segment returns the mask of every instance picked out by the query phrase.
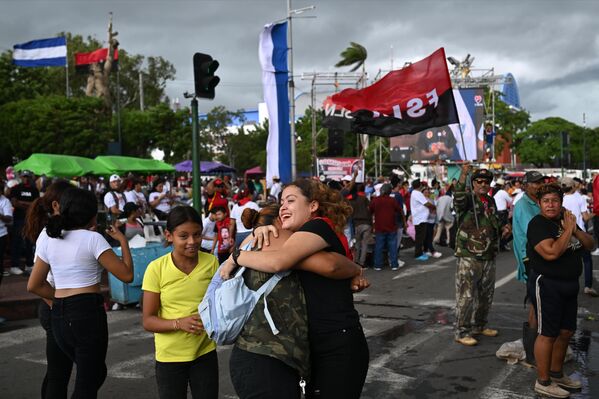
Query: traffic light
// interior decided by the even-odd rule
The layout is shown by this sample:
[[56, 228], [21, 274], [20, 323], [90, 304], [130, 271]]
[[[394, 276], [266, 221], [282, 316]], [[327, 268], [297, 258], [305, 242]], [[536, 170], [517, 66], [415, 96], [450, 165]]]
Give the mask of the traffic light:
[[215, 71], [219, 68], [219, 62], [215, 60], [209, 55], [201, 53], [195, 53], [193, 58], [195, 91], [196, 96], [201, 98], [214, 99], [215, 95], [215, 88], [220, 81], [219, 77], [214, 75]]

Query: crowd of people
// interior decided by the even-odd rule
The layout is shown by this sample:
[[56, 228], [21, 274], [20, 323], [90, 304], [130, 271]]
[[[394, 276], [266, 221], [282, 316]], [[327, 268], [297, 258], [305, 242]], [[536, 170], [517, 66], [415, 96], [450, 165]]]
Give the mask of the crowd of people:
[[[190, 205], [189, 188], [184, 179], [111, 175], [107, 185], [83, 177], [75, 181], [36, 179], [28, 170], [0, 184], [0, 266], [9, 241], [12, 266], [1, 275], [31, 273], [27, 289], [45, 299], [39, 319], [47, 333], [48, 371], [42, 387], [42, 397], [64, 397], [74, 362], [77, 366], [74, 397], [95, 397], [106, 376], [107, 325], [100, 285], [104, 268], [126, 283], [131, 280], [133, 266], [127, 240], [144, 233], [144, 214], [164, 223], [164, 238], [173, 251], [148, 264], [143, 283], [143, 328], [155, 333], [156, 377], [160, 398], [185, 397], [189, 385], [193, 397], [218, 397], [218, 361], [215, 344], [207, 337], [196, 309], [215, 273], [227, 278], [239, 265], [248, 269], [243, 278], [248, 286], [256, 289], [275, 272], [290, 271], [268, 297], [275, 324], [288, 326], [275, 338], [259, 311], [252, 315], [234, 347], [230, 362], [231, 378], [239, 397], [299, 397], [304, 390], [307, 397], [359, 397], [368, 371], [368, 347], [351, 294], [368, 286], [363, 269], [396, 271], [410, 263], [420, 263], [443, 256], [435, 246], [451, 246], [457, 259], [454, 340], [465, 346], [475, 346], [482, 337], [496, 337], [500, 331], [487, 326], [495, 287], [495, 262], [499, 252], [513, 250], [518, 271], [517, 279], [526, 283], [523, 294], [530, 305], [528, 318], [523, 324], [523, 341], [527, 362], [538, 367], [534, 391], [551, 397], [567, 397], [568, 389], [580, 388], [580, 382], [564, 374], [562, 367], [568, 341], [576, 329], [578, 278], [584, 269], [584, 293], [593, 297], [592, 259], [599, 223], [599, 176], [588, 186], [576, 178], [551, 178], [534, 171], [526, 172], [522, 180], [499, 177], [487, 169], [475, 169], [465, 162], [459, 176], [451, 181], [406, 179], [396, 175], [356, 183], [356, 173], [337, 180], [300, 179], [284, 187], [276, 176], [268, 190], [263, 179], [233, 179], [227, 175], [202, 182], [203, 217]], [[256, 251], [243, 251], [239, 249], [260, 237], [267, 242]], [[123, 257], [117, 257], [110, 246], [121, 246]], [[259, 370], [270, 370], [268, 381]], [[107, 223], [99, 223], [103, 213]], [[410, 255], [403, 255], [412, 244]]]

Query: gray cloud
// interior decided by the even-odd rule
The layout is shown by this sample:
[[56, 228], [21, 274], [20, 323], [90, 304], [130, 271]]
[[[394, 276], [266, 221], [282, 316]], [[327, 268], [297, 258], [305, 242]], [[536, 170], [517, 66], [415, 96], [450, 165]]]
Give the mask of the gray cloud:
[[[316, 19], [295, 19], [293, 25], [295, 73], [318, 71], [347, 71], [332, 67], [339, 59], [339, 53], [353, 40], [368, 48], [367, 70], [372, 77], [380, 68], [389, 69], [393, 47], [394, 66], [401, 66], [406, 61], [416, 61], [444, 45], [447, 54], [461, 59], [467, 52], [476, 57], [475, 67], [484, 68], [494, 67], [497, 73], [513, 72], [519, 82], [523, 106], [532, 112], [533, 119], [554, 115], [577, 121], [583, 107], [596, 111], [599, 94], [599, 31], [594, 20], [599, 13], [599, 1], [522, 0], [490, 1], [389, 1], [293, 0], [294, 8], [315, 4], [318, 9], [303, 15], [316, 15]], [[210, 53], [222, 63], [218, 73], [222, 79], [215, 102], [200, 104], [204, 111], [213, 106], [222, 104], [232, 109], [255, 108], [262, 98], [261, 75], [257, 54], [258, 36], [263, 24], [285, 17], [287, 1], [283, 0], [243, 1], [152, 1], [140, 0], [118, 1], [83, 0], [59, 1], [0, 1], [0, 49], [10, 48], [14, 44], [66, 31], [105, 40], [108, 11], [112, 11], [122, 47], [131, 52], [166, 57], [177, 68], [177, 80], [168, 84], [167, 91], [170, 98], [181, 97], [183, 92], [193, 88], [192, 56], [195, 51]], [[589, 125], [599, 125], [599, 115], [588, 114]], [[298, 88], [307, 90], [310, 85], [297, 79]], [[581, 96], [588, 100], [581, 104], [575, 99]]]

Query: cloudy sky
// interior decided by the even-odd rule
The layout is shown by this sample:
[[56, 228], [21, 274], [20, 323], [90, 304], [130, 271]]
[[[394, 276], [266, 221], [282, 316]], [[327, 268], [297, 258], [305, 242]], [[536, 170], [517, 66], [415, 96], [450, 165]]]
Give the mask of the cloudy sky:
[[[395, 66], [423, 58], [443, 45], [447, 55], [462, 59], [468, 52], [475, 57], [474, 68], [495, 68], [496, 73], [513, 73], [519, 85], [522, 106], [530, 111], [534, 120], [552, 116], [559, 116], [582, 125], [582, 113], [587, 113], [587, 126], [599, 126], [599, 0], [497, 0], [491, 1], [409, 0], [292, 0], [293, 9], [316, 4], [316, 9], [301, 15], [317, 16], [309, 19], [293, 19], [294, 73], [346, 71], [332, 67], [339, 59], [339, 53], [354, 40], [368, 49], [367, 70], [372, 78], [380, 69], [389, 70], [392, 58]], [[105, 40], [108, 14], [112, 10], [121, 47], [130, 52], [164, 57], [175, 65], [178, 79], [168, 84], [167, 95], [182, 98], [182, 93], [193, 89], [192, 57], [194, 52], [204, 52], [213, 55], [222, 64], [217, 74], [221, 77], [216, 99], [212, 103], [200, 102], [201, 111], [222, 104], [231, 109], [255, 109], [262, 98], [261, 77], [257, 50], [259, 33], [263, 25], [287, 16], [287, 0], [204, 1], [164, 0], [84, 0], [56, 1], [0, 0], [0, 52], [16, 44], [66, 31]], [[309, 91], [309, 82], [296, 79], [298, 90]]]

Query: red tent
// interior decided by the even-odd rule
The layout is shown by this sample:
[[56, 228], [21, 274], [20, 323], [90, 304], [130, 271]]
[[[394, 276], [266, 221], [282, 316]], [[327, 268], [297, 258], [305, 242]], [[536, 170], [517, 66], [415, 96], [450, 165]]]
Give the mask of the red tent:
[[246, 176], [255, 175], [264, 175], [265, 173], [261, 168], [260, 166], [255, 166], [257, 167], [254, 167], [245, 171], [244, 175]]

